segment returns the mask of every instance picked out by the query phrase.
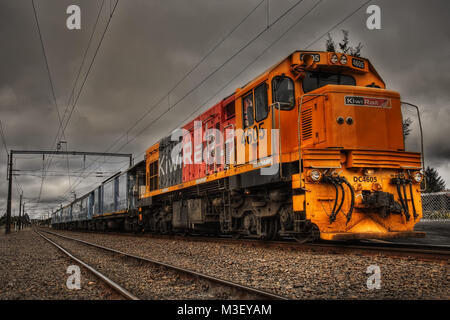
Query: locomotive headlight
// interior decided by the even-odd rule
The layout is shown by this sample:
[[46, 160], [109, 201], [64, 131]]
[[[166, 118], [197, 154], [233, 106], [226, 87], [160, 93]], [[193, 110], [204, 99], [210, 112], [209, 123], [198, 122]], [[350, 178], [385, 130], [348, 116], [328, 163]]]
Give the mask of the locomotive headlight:
[[334, 53], [331, 57], [331, 61], [334, 65], [335, 64], [338, 62], [338, 56], [335, 54]]
[[347, 57], [344, 55], [342, 55], [340, 59], [340, 63], [344, 65], [347, 64]]
[[365, 169], [363, 173], [365, 174], [363, 175], [369, 176], [374, 174], [375, 170], [373, 169]]
[[309, 176], [312, 181], [317, 182], [321, 180], [322, 176], [321, 172], [315, 169], [309, 171]]
[[417, 171], [418, 172], [414, 172], [411, 176], [413, 181], [417, 183], [418, 183], [422, 182], [423, 178], [423, 174]]

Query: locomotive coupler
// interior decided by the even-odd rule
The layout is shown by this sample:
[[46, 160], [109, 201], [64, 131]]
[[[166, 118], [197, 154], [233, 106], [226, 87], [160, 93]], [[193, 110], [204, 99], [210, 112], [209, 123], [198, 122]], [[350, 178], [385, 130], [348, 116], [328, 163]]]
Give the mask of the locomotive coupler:
[[362, 203], [372, 210], [376, 211], [380, 213], [381, 217], [386, 218], [390, 213], [397, 214], [402, 214], [402, 208], [399, 203], [394, 200], [394, 195], [390, 193], [381, 191], [376, 191], [362, 190]]

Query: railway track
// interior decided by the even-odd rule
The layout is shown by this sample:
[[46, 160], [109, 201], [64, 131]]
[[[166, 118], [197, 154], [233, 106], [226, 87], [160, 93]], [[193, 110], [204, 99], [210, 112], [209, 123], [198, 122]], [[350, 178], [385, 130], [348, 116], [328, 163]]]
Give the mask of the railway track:
[[450, 263], [450, 247], [413, 244], [402, 244], [382, 242], [384, 243], [365, 241], [367, 242], [360, 242], [356, 244], [352, 243], [324, 243], [312, 244], [313, 247], [328, 250], [333, 250], [345, 253], [350, 253], [374, 255], [382, 255], [400, 258], [404, 257], [409, 258], [413, 258], [425, 261], [438, 261], [446, 263]]
[[[121, 258], [126, 259], [134, 260], [142, 264], [146, 264], [155, 267], [164, 269], [177, 274], [184, 278], [188, 278], [192, 281], [201, 282], [203, 287], [207, 287], [209, 291], [214, 295], [210, 297], [215, 299], [225, 297], [229, 299], [253, 299], [276, 300], [288, 300], [289, 298], [258, 289], [215, 277], [205, 274], [165, 263], [131, 254], [82, 240], [70, 237], [46, 230], [41, 229], [44, 233], [67, 240], [72, 241], [87, 246], [98, 249]], [[110, 286], [126, 298], [135, 300], [139, 298], [124, 288], [96, 270], [80, 259], [74, 256], [60, 245], [38, 232], [39, 235], [56, 246], [66, 254], [79, 263], [88, 269]]]
[[357, 241], [359, 242], [334, 241], [306, 243], [298, 243], [294, 240], [272, 241], [265, 241], [250, 239], [236, 239], [224, 237], [212, 237], [191, 235], [191, 236], [151, 234], [140, 234], [134, 235], [129, 233], [109, 232], [100, 232], [104, 234], [122, 236], [133, 236], [153, 238], [160, 238], [181, 241], [185, 241], [218, 242], [232, 244], [239, 244], [270, 248], [278, 248], [307, 251], [319, 251], [323, 252], [371, 255], [382, 255], [400, 258], [413, 258], [425, 261], [438, 261], [446, 263], [450, 263], [450, 246], [441, 246], [417, 244], [412, 244], [396, 243], [384, 241]]
[[112, 280], [102, 273], [97, 270], [96, 269], [80, 259], [76, 257], [64, 248], [41, 233], [37, 231], [35, 231], [37, 234], [57, 248], [71, 259], [84, 267], [92, 273], [110, 288], [126, 299], [131, 300], [139, 300], [139, 298], [134, 295], [130, 292]]

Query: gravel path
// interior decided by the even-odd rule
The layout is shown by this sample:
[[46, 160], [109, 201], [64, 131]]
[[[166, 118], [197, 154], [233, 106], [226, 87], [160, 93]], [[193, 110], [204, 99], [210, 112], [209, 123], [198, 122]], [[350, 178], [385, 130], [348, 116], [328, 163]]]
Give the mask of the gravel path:
[[205, 282], [198, 281], [186, 276], [180, 276], [177, 272], [168, 270], [164, 268], [155, 266], [135, 260], [121, 257], [117, 254], [107, 252], [103, 250], [88, 246], [49, 234], [44, 235], [51, 239], [63, 247], [77, 257], [90, 265], [141, 299], [158, 299], [156, 300], [169, 299], [173, 300], [180, 299], [227, 299], [233, 297], [227, 296], [226, 292], [216, 290], [216, 287], [209, 290], [209, 286]]
[[81, 290], [69, 290], [65, 284], [70, 275], [66, 273], [67, 267], [74, 264], [74, 262], [30, 229], [26, 229], [19, 232], [13, 232], [7, 236], [0, 234], [0, 299], [16, 300], [21, 299], [39, 299], [43, 300], [54, 299], [75, 299], [79, 300], [92, 299], [116, 299], [121, 298], [113, 292], [87, 270], [81, 267]]
[[[264, 248], [245, 245], [208, 242], [176, 240], [90, 233], [62, 232], [67, 235], [145, 257], [168, 263], [258, 288], [296, 299], [450, 299], [450, 283], [449, 266], [443, 263], [420, 261], [413, 259], [397, 258], [378, 256], [365, 256], [353, 254], [339, 254], [316, 252], [301, 252], [279, 248]], [[381, 288], [369, 290], [367, 286], [368, 275], [367, 268], [372, 265], [379, 266], [381, 273]]]

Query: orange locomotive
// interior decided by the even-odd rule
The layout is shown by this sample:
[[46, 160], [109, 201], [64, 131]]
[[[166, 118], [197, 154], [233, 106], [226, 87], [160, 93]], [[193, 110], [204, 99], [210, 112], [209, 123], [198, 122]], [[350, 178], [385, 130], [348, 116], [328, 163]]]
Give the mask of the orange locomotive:
[[425, 235], [412, 230], [422, 216], [420, 185], [423, 179], [421, 153], [405, 152], [400, 98], [399, 93], [385, 89], [385, 83], [368, 60], [339, 53], [297, 51], [210, 109], [170, 137], [165, 138], [147, 150], [145, 192], [141, 193], [138, 203], [139, 212], [127, 222], [151, 232], [202, 232], [240, 236], [250, 236], [268, 240], [280, 237], [294, 237], [301, 241], [319, 237], [326, 240], [376, 238], [415, 237]]

